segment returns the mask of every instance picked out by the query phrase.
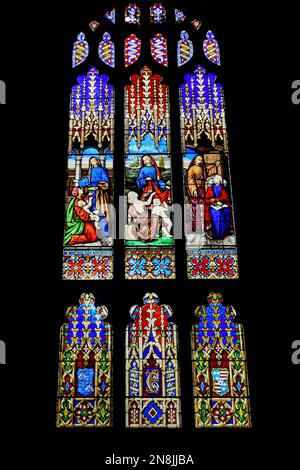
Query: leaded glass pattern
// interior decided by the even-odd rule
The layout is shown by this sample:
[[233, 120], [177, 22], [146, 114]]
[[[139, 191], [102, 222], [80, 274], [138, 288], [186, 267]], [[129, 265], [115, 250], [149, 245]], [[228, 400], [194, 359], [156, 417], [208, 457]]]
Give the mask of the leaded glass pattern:
[[172, 215], [172, 194], [170, 128], [169, 87], [163, 83], [163, 77], [157, 74], [153, 76], [151, 69], [146, 66], [141, 71], [140, 75], [132, 75], [130, 84], [125, 87], [125, 194], [127, 198], [127, 224], [125, 230], [125, 263], [127, 279], [171, 279], [175, 277], [175, 254]]
[[110, 324], [105, 321], [108, 314], [106, 306], [96, 306], [93, 294], [84, 294], [80, 296], [79, 306], [70, 307], [67, 311], [66, 316], [68, 321], [62, 326], [60, 334], [59, 363], [57, 406], [57, 417], [56, 421], [57, 427], [110, 427], [112, 423], [112, 329]]
[[192, 355], [195, 423], [196, 428], [215, 427], [251, 427], [250, 404], [244, 333], [242, 325], [235, 322], [236, 312], [232, 306], [224, 306], [221, 293], [211, 293], [208, 297], [208, 305], [197, 307], [195, 314], [198, 322], [192, 326]]
[[166, 305], [159, 305], [158, 296], [154, 293], [149, 293], [144, 296], [142, 306], [133, 306], [130, 311], [130, 315], [133, 321], [129, 325], [126, 332], [126, 426], [132, 428], [177, 428], [181, 426], [181, 409], [179, 375], [177, 326], [169, 320], [172, 316], [172, 309]]
[[109, 82], [109, 77], [101, 73], [93, 66], [86, 75], [80, 75], [77, 79], [77, 85], [72, 87], [70, 102], [68, 172], [66, 194], [66, 209], [64, 243], [63, 280], [107, 280], [113, 277], [113, 220], [112, 216], [113, 184], [114, 132], [114, 115], [115, 111], [114, 96], [114, 88]]
[[180, 86], [181, 140], [182, 144], [185, 200], [185, 224], [188, 278], [193, 279], [233, 279], [238, 277], [237, 251], [234, 218], [231, 190], [228, 147], [223, 86], [217, 82], [214, 74], [206, 72], [202, 66], [198, 66], [193, 73], [185, 75], [185, 83]]

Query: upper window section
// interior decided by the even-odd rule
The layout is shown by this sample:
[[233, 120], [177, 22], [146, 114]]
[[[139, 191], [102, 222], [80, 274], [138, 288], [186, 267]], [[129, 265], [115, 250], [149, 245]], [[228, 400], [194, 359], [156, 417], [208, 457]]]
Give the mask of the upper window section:
[[[74, 37], [72, 60], [73, 69], [89, 61], [89, 66], [97, 66], [97, 62], [107, 66], [107, 74], [110, 68], [130, 67], [143, 57], [148, 60], [141, 66], [147, 65], [151, 67], [149, 60], [158, 64], [162, 69], [175, 62], [179, 68], [185, 69], [188, 63], [194, 68], [200, 63], [205, 68], [208, 61], [212, 67], [212, 74], [221, 63], [221, 53], [217, 35], [204, 24], [201, 17], [197, 18], [190, 16], [184, 11], [172, 8], [168, 10], [163, 2], [151, 2], [147, 5], [130, 2], [122, 6], [107, 11], [98, 17], [91, 19], [86, 28]], [[123, 43], [123, 52], [119, 49]], [[98, 53], [94, 54], [98, 47]], [[120, 59], [123, 54], [124, 60]]]

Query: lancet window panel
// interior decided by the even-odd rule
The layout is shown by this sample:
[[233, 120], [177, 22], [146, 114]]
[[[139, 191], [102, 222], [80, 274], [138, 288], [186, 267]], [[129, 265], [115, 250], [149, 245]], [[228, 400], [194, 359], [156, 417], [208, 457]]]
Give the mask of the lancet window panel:
[[232, 199], [227, 134], [225, 115], [224, 94], [222, 85], [217, 82], [215, 74], [207, 73], [202, 66], [198, 66], [194, 73], [185, 75], [185, 82], [180, 87], [181, 140], [183, 159], [184, 188], [185, 202], [185, 224], [188, 277], [192, 279], [234, 279], [238, 277], [238, 262], [234, 215]]
[[62, 326], [60, 336], [58, 385], [57, 406], [57, 416], [56, 421], [57, 427], [110, 427], [112, 423], [112, 329], [110, 324], [105, 321], [108, 314], [106, 306], [96, 306], [93, 294], [81, 294], [79, 306], [69, 307], [66, 315], [68, 322]]
[[130, 84], [125, 87], [125, 195], [127, 199], [127, 222], [125, 236], [125, 262], [127, 279], [171, 279], [175, 277], [175, 253], [173, 227], [172, 198], [171, 156], [170, 123], [169, 87], [163, 83], [163, 77], [159, 75], [152, 75], [151, 69], [146, 66], [142, 70], [140, 75], [132, 75]]
[[126, 333], [126, 426], [132, 428], [177, 428], [181, 426], [181, 407], [178, 354], [178, 338], [176, 325], [170, 321], [172, 314], [171, 307], [164, 305], [159, 305], [159, 300], [156, 294], [152, 293], [144, 295], [143, 306], [133, 306], [130, 311], [133, 322], [129, 324]]
[[73, 86], [71, 93], [70, 104], [68, 171], [66, 193], [66, 208], [63, 263], [63, 280], [107, 280], [113, 277], [113, 251], [114, 217], [112, 205], [114, 193], [114, 130], [115, 108], [114, 88], [109, 82], [109, 77], [99, 72], [97, 68], [92, 67], [86, 75], [80, 75], [77, 79], [77, 85]]
[[251, 427], [251, 419], [249, 389], [247, 373], [246, 353], [243, 326], [235, 322], [236, 312], [232, 306], [224, 306], [221, 293], [211, 293], [208, 297], [208, 305], [199, 307], [194, 311], [198, 321], [192, 327], [192, 346], [193, 380], [195, 423], [196, 428], [215, 427], [232, 427], [243, 428]]

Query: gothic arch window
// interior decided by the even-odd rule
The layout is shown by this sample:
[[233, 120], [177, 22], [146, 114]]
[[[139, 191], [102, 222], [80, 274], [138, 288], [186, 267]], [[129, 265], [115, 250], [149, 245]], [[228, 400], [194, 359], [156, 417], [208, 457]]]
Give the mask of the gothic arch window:
[[[91, 67], [85, 75], [78, 75], [77, 85], [72, 86], [70, 102], [68, 174], [66, 200], [66, 222], [64, 240], [64, 253], [63, 276], [64, 280], [106, 280], [112, 278], [113, 258], [111, 212], [110, 204], [113, 200], [114, 122], [115, 107], [114, 102], [114, 88], [109, 82], [109, 77], [105, 74], [101, 74], [96, 67]], [[105, 61], [110, 61], [107, 54]]]
[[60, 336], [59, 361], [59, 377], [57, 403], [57, 427], [110, 427], [112, 423], [112, 330], [110, 324], [104, 321], [108, 314], [105, 306], [95, 306], [95, 297], [91, 294], [81, 294], [79, 306], [70, 307], [67, 311], [66, 315], [68, 322], [62, 326]]
[[195, 312], [197, 322], [192, 329], [192, 345], [193, 379], [195, 422], [196, 428], [207, 427], [251, 427], [250, 406], [245, 344], [243, 326], [235, 322], [236, 312], [232, 306], [224, 306], [221, 294], [211, 293], [208, 297], [208, 306], [198, 307]]
[[[188, 279], [234, 279], [238, 277], [237, 247], [229, 165], [228, 141], [222, 80], [222, 45], [217, 32], [203, 19], [167, 0], [163, 2], [129, 2], [117, 7], [109, 1], [101, 14], [75, 34], [72, 55], [73, 70], [77, 73], [71, 91], [70, 105], [68, 169], [63, 274], [64, 280], [109, 280], [113, 278], [114, 247], [113, 240], [116, 233], [115, 214], [111, 204], [120, 196], [126, 195], [124, 222], [124, 229], [120, 226], [119, 236], [124, 238], [125, 279], [172, 279], [185, 268], [175, 262], [176, 238], [180, 238], [181, 214], [173, 209], [180, 206], [183, 213]], [[116, 176], [124, 172], [125, 184], [115, 185]], [[118, 146], [117, 174], [114, 170], [115, 142]], [[116, 115], [115, 92], [118, 96], [118, 125], [115, 129]], [[124, 109], [124, 119], [122, 124], [119, 117]], [[85, 153], [89, 149], [94, 149], [94, 155]]]
[[130, 311], [133, 322], [129, 324], [126, 334], [126, 426], [132, 428], [152, 428], [176, 428], [181, 427], [181, 405], [179, 375], [177, 327], [170, 320], [173, 311], [166, 305], [159, 305], [159, 300], [157, 295], [153, 293], [144, 295], [142, 306], [133, 306]]

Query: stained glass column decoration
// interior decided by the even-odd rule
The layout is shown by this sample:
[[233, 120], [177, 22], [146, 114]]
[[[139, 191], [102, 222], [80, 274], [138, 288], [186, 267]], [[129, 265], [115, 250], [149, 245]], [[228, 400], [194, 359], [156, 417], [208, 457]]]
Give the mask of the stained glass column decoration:
[[250, 403], [248, 382], [244, 333], [242, 325], [235, 323], [236, 312], [232, 306], [224, 306], [221, 294], [212, 292], [208, 297], [208, 306], [198, 307], [195, 312], [198, 322], [192, 327], [192, 353], [195, 424], [196, 428], [209, 427], [251, 427]]
[[66, 314], [68, 322], [62, 326], [60, 336], [58, 398], [57, 396], [57, 427], [110, 427], [112, 423], [112, 332], [110, 324], [104, 321], [108, 314], [105, 306], [95, 306], [95, 297], [91, 294], [81, 294], [79, 306], [70, 307]]
[[126, 336], [126, 380], [127, 388], [126, 411], [126, 426], [132, 428], [176, 428], [181, 427], [181, 407], [179, 377], [177, 328], [170, 320], [173, 311], [166, 305], [159, 305], [158, 295], [150, 292], [143, 297], [143, 306], [133, 306], [130, 311], [133, 322], [128, 325]]
[[107, 280], [113, 277], [113, 225], [114, 215], [112, 211], [113, 191], [114, 121], [115, 112], [114, 93], [113, 86], [109, 84], [109, 77], [105, 75], [100, 75], [96, 68], [92, 66], [87, 75], [80, 75], [77, 79], [77, 84], [72, 88], [70, 102], [69, 141], [68, 170], [66, 197], [66, 210], [64, 244], [63, 279], [68, 280]]
[[202, 66], [198, 66], [193, 74], [186, 74], [185, 83], [180, 86], [181, 133], [183, 160], [185, 201], [185, 228], [188, 274], [189, 279], [233, 279], [238, 277], [237, 250], [233, 206], [232, 201], [226, 124], [223, 87], [217, 82], [214, 74], [207, 74]]
[[172, 198], [170, 128], [169, 87], [162, 83], [163, 78], [159, 75], [152, 75], [151, 69], [146, 66], [142, 70], [140, 75], [132, 75], [131, 84], [126, 86], [125, 91], [125, 194], [127, 198], [127, 223], [125, 237], [125, 255], [126, 279], [171, 279], [175, 277], [175, 256], [172, 214]]

